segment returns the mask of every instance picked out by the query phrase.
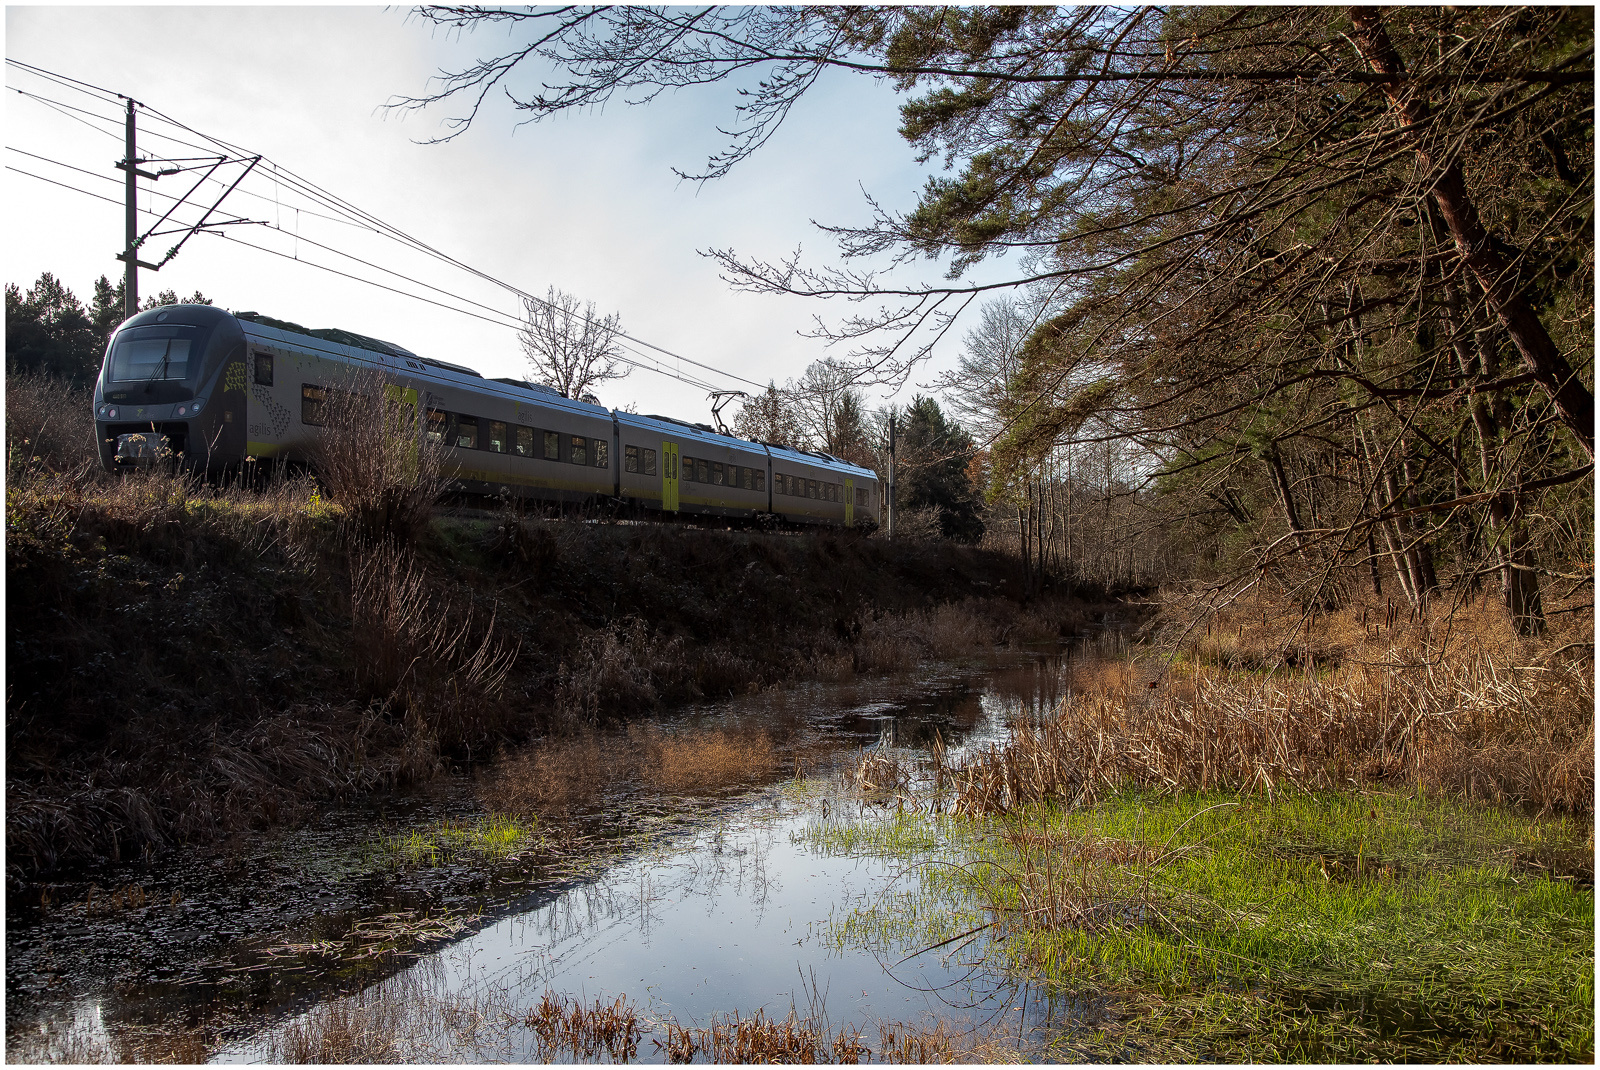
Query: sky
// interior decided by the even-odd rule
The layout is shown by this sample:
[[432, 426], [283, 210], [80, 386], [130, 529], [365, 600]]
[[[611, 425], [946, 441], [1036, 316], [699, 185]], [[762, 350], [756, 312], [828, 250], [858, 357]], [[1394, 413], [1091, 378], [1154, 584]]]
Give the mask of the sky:
[[[426, 144], [460, 108], [450, 103], [410, 115], [384, 109], [386, 101], [427, 91], [430, 76], [495, 52], [515, 39], [504, 29], [445, 35], [401, 8], [11, 7], [6, 8], [5, 57], [128, 96], [201, 134], [237, 145], [484, 274], [540, 296], [552, 285], [619, 316], [628, 335], [728, 373], [715, 374], [642, 349], [652, 359], [728, 390], [798, 377], [814, 359], [847, 353], [801, 335], [817, 315], [833, 320], [861, 306], [733, 291], [701, 251], [719, 247], [771, 262], [801, 249], [809, 265], [838, 263], [832, 240], [812, 223], [861, 224], [870, 219], [865, 193], [895, 211], [911, 208], [928, 172], [897, 133], [899, 96], [889, 85], [845, 72], [824, 78], [768, 144], [724, 178], [703, 185], [680, 181], [672, 168], [694, 172], [726, 141], [715, 129], [735, 121], [731, 87], [667, 93], [647, 107], [622, 104], [530, 125], [497, 93], [467, 133], [445, 144]], [[497, 376], [523, 376], [529, 369], [511, 325], [520, 308], [514, 294], [316, 207], [260, 166], [220, 205], [219, 214], [253, 221], [194, 236], [159, 272], [140, 271], [140, 294], [202, 292], [224, 308], [255, 311], [313, 327], [342, 327]], [[5, 280], [26, 287], [48, 270], [87, 302], [98, 275], [120, 278], [123, 239], [122, 120], [116, 102], [59, 85], [7, 64]], [[707, 388], [641, 370], [597, 390], [604, 404], [708, 422]], [[161, 136], [206, 143], [141, 111], [140, 156], [194, 157], [202, 152]], [[453, 305], [463, 302], [425, 290], [422, 282], [481, 304], [492, 323], [310, 267], [319, 264]], [[140, 207], [162, 212], [194, 182], [189, 173], [141, 181]], [[901, 402], [959, 354], [960, 328], [898, 394]], [[414, 279], [404, 282], [311, 244], [318, 243]], [[913, 265], [910, 277], [936, 280], [940, 265]], [[152, 238], [144, 258], [159, 258], [170, 238]], [[244, 167], [227, 163], [214, 177], [230, 183]], [[207, 184], [196, 197], [209, 206], [223, 187]], [[100, 200], [30, 177], [53, 179], [106, 198]], [[513, 91], [534, 84], [531, 71], [512, 80]], [[881, 404], [889, 392], [874, 387], [868, 404]], [[199, 210], [184, 208], [177, 217], [192, 223]]]

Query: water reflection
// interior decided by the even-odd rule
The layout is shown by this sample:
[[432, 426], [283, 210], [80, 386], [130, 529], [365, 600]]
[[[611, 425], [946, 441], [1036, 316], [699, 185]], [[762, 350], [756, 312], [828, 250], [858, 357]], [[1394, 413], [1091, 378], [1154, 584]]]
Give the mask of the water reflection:
[[[857, 808], [851, 799], [798, 798], [781, 784], [736, 799], [634, 798], [574, 818], [571, 835], [592, 837], [603, 857], [580, 875], [533, 867], [500, 874], [450, 866], [397, 878], [362, 865], [363, 851], [382, 831], [473, 811], [472, 784], [457, 780], [426, 796], [369, 800], [253, 850], [208, 860], [184, 859], [115, 879], [183, 889], [184, 901], [167, 918], [38, 917], [8, 906], [7, 1053], [10, 1060], [133, 1058], [154, 1035], [223, 1061], [272, 1058], [286, 1023], [317, 1003], [382, 984], [407, 992], [416, 1012], [463, 1006], [500, 1007], [502, 1027], [462, 1040], [457, 1030], [428, 1028], [415, 1056], [531, 1058], [538, 1049], [518, 1018], [548, 989], [585, 997], [629, 995], [652, 1022], [700, 1023], [729, 1010], [820, 1011], [836, 1024], [946, 1020], [1004, 1030], [1020, 1043], [1060, 1016], [1084, 1011], [972, 972], [969, 953], [929, 953], [887, 970], [908, 949], [838, 940], [840, 913], [904, 891], [916, 881], [892, 862], [818, 852], [804, 833], [820, 807]], [[809, 776], [822, 777], [869, 746], [923, 751], [938, 742], [953, 753], [1001, 741], [1013, 717], [1042, 717], [1067, 693], [1072, 664], [1054, 654], [1013, 656], [890, 678], [811, 685], [684, 710], [663, 726], [760, 726]], [[363, 916], [398, 910], [462, 919], [462, 936], [439, 951], [364, 964], [312, 963], [298, 973], [261, 966], [260, 946], [345, 932]], [[647, 1041], [638, 1056], [649, 1061], [661, 1054]]]

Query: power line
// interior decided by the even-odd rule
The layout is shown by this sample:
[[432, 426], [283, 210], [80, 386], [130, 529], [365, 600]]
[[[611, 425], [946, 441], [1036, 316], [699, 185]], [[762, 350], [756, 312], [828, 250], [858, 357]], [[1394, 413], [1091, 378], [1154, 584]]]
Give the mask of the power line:
[[[493, 315], [484, 315], [349, 273], [312, 261], [248, 242], [229, 234], [218, 232], [217, 236], [224, 237], [250, 249], [276, 256], [350, 280], [362, 283], [414, 300], [420, 301], [501, 327], [517, 328], [518, 324], [489, 307], [394, 272], [325, 246], [318, 247], [423, 286], [445, 295], [489, 311]], [[714, 385], [695, 377], [673, 372], [652, 363], [646, 363], [618, 354], [617, 359], [633, 368], [673, 378], [698, 389], [715, 390]], [[29, 177], [118, 206], [123, 205], [120, 200], [103, 196], [84, 189], [6, 164], [5, 169]], [[58, 162], [13, 148], [13, 150], [50, 163]], [[152, 210], [140, 208], [140, 212], [147, 215], [156, 215]], [[175, 199], [166, 194], [156, 194], [169, 199]], [[92, 172], [82, 171], [93, 177], [99, 177]], [[649, 361], [646, 354], [637, 354]], [[282, 232], [280, 227], [268, 227]], [[81, 169], [61, 164], [74, 170]]]
[[[546, 300], [470, 266], [358, 208], [349, 202], [263, 157], [268, 167], [263, 169], [315, 203], [324, 204], [351, 217], [353, 225], [376, 232], [412, 249], [433, 257], [508, 291], [527, 301], [548, 305]], [[619, 331], [617, 336], [627, 341], [722, 376], [762, 389], [764, 385], [759, 383], [682, 355]], [[148, 105], [141, 104], [147, 114], [211, 142], [215, 146], [235, 154], [254, 155], [250, 150], [196, 130]], [[207, 147], [165, 134], [150, 130], [153, 135], [203, 152]], [[114, 121], [98, 114], [73, 108], [108, 122]], [[46, 103], [50, 100], [34, 94], [26, 94]], [[586, 316], [575, 315], [581, 322], [592, 323]], [[44, 73], [42, 69], [27, 67], [35, 72]], [[120, 94], [114, 95], [121, 99], [129, 99]], [[111, 90], [100, 90], [108, 95]], [[13, 61], [14, 65], [28, 67]], [[308, 213], [319, 217], [321, 213]], [[253, 193], [249, 195], [265, 198]], [[106, 131], [112, 137], [118, 136]]]
[[[268, 165], [262, 171], [272, 174], [276, 180], [280, 180], [292, 189], [316, 203], [320, 203], [351, 218], [359, 226], [373, 230], [415, 250], [424, 253], [516, 295], [525, 301], [548, 305], [548, 302], [514, 285], [473, 267], [439, 250], [372, 215], [340, 197], [266, 158], [262, 156], [262, 161]], [[119, 93], [31, 65], [8, 59], [8, 64], [37, 75], [86, 93], [92, 96], [96, 92], [103, 95], [100, 99], [113, 100], [133, 100], [124, 94]], [[708, 364], [683, 356], [665, 348], [618, 331], [617, 337], [677, 360], [733, 380], [762, 389], [764, 385]], [[199, 131], [167, 115], [154, 107], [141, 103], [140, 105], [148, 115], [190, 133], [232, 153], [249, 156], [260, 155], [242, 147]], [[103, 116], [67, 105], [63, 102], [53, 102], [36, 94], [32, 94], [20, 89], [15, 90], [20, 93], [32, 97], [49, 106], [66, 108], [107, 121], [111, 121]], [[173, 142], [204, 151], [206, 147], [193, 144], [167, 134], [151, 131], [153, 135]], [[655, 368], [622, 358], [625, 362], [637, 367], [644, 367], [689, 382], [680, 375], [673, 375], [663, 369]], [[448, 292], [428, 284], [407, 279], [441, 293]], [[417, 296], [417, 299], [446, 308], [452, 307]], [[402, 278], [406, 277], [369, 263], [368, 265]], [[586, 317], [577, 314], [576, 318], [584, 322], [592, 322]], [[261, 248], [242, 241], [240, 243], [253, 248]], [[470, 315], [474, 315], [458, 308], [454, 310]], [[390, 287], [383, 287], [397, 293], [403, 293]], [[468, 300], [457, 295], [450, 294], [460, 300]], [[35, 175], [29, 175], [47, 181], [52, 181]], [[318, 246], [339, 253], [327, 246]], [[482, 307], [487, 307], [475, 302], [468, 302]], [[90, 124], [84, 123], [94, 129], [100, 129]], [[349, 257], [363, 263], [368, 263], [353, 257]], [[347, 278], [357, 278], [346, 274]], [[109, 134], [111, 131], [100, 131]], [[52, 183], [58, 185], [65, 185], [61, 183]], [[334, 272], [343, 276], [342, 272]]]

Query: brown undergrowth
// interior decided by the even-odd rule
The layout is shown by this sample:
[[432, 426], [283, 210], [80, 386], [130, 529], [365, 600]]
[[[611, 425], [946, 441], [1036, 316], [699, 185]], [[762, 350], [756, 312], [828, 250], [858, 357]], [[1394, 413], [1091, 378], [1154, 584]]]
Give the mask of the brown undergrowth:
[[[425, 526], [386, 511], [380, 487], [366, 521], [311, 476], [278, 471], [223, 485], [204, 485], [162, 468], [102, 474], [75, 433], [41, 453], [32, 415], [87, 402], [20, 388], [7, 402], [28, 409], [7, 431], [7, 791], [10, 872], [19, 877], [71, 863], [205, 841], [303, 816], [322, 798], [433, 775], [535, 737], [582, 736], [588, 727], [650, 713], [682, 702], [744, 694], [796, 680], [904, 667], [916, 661], [1077, 632], [1091, 618], [1073, 601], [1023, 604], [1015, 565], [996, 554], [945, 544], [902, 544], [832, 532], [796, 535], [698, 529], [660, 524], [568, 523], [526, 512], [436, 518]], [[757, 768], [765, 759], [740, 739], [691, 760], [663, 733], [650, 766], [659, 791], [724, 782], [720, 769]], [[388, 465], [396, 481], [427, 474], [401, 449]]]

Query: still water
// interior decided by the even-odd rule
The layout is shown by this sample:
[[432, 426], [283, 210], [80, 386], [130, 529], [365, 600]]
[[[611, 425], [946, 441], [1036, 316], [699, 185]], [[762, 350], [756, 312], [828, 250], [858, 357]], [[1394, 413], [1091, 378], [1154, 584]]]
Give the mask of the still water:
[[[897, 861], [841, 851], [827, 833], [851, 822], [883, 822], [893, 815], [851, 795], [838, 775], [870, 747], [914, 751], [939, 740], [952, 755], [1003, 740], [1012, 718], [1053, 710], [1068, 686], [1072, 662], [1057, 654], [1009, 654], [892, 677], [805, 686], [679, 711], [665, 726], [758, 728], [778, 739], [784, 779], [735, 794], [647, 796], [623, 786], [545, 833], [579, 845], [560, 864], [445, 865], [398, 873], [375, 863], [372, 844], [401, 830], [481, 814], [478, 790], [466, 777], [447, 780], [424, 793], [366, 799], [272, 838], [229, 845], [211, 854], [109, 867], [51, 887], [47, 904], [7, 902], [7, 1061], [130, 1061], [179, 1056], [188, 1061], [281, 1061], [293, 1050], [285, 1039], [334, 1002], [367, 1007], [378, 1001], [407, 1020], [389, 1057], [436, 1061], [554, 1058], [520, 1020], [547, 993], [607, 1005], [625, 996], [642, 1021], [638, 1061], [665, 1061], [665, 1023], [701, 1027], [730, 1012], [783, 1019], [791, 1012], [833, 1032], [848, 1026], [872, 1049], [884, 1025], [982, 1034], [1000, 1051], [1026, 1053], [1076, 1009], [974, 966], [980, 947], [958, 943], [922, 954], [894, 937], [849, 932], [852, 912], [915, 893], [918, 877]], [[397, 929], [420, 935], [401, 953], [352, 962], [315, 951], [352, 931]], [[96, 911], [90, 884], [104, 905], [114, 889], [140, 889]]]

